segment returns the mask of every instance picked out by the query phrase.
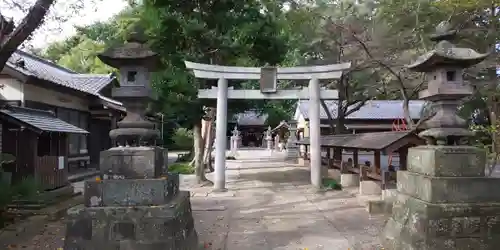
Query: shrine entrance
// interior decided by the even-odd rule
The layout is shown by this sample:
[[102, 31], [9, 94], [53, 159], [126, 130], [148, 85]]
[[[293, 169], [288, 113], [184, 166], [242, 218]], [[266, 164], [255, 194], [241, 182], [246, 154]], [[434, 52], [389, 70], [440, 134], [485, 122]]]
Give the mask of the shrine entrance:
[[[309, 99], [311, 104], [309, 105], [310, 131], [310, 164], [311, 184], [320, 189], [322, 180], [321, 169], [320, 124], [320, 100], [333, 100], [338, 99], [338, 90], [320, 89], [319, 80], [325, 80], [340, 79], [344, 70], [350, 69], [351, 63], [334, 64], [314, 66], [288, 67], [284, 68], [270, 67], [259, 68], [255, 67], [239, 67], [203, 64], [186, 61], [186, 68], [193, 71], [195, 77], [203, 79], [218, 79], [217, 87], [209, 89], [199, 89], [198, 98], [203, 99], [217, 99], [216, 118], [215, 159], [214, 191], [225, 191], [226, 173], [227, 123], [228, 119], [227, 112], [227, 99], [239, 99], [243, 100], [254, 99]], [[260, 80], [260, 90], [246, 89], [229, 89], [227, 80]], [[290, 89], [277, 89], [277, 80], [309, 80], [308, 88]]]

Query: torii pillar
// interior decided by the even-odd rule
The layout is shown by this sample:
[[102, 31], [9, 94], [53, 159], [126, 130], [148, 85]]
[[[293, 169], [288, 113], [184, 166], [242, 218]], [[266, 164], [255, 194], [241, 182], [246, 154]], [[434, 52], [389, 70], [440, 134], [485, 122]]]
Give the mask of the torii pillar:
[[[214, 191], [226, 191], [225, 182], [226, 158], [227, 112], [227, 99], [309, 99], [310, 118], [311, 166], [311, 184], [318, 189], [322, 186], [321, 163], [320, 128], [320, 100], [333, 100], [338, 99], [338, 90], [320, 89], [319, 80], [325, 79], [340, 79], [344, 70], [350, 69], [351, 63], [347, 63], [315, 66], [292, 67], [285, 68], [267, 67], [262, 68], [252, 67], [237, 67], [202, 64], [185, 61], [186, 68], [192, 70], [196, 78], [211, 79], [218, 79], [218, 86], [210, 89], [199, 89], [198, 98], [205, 99], [217, 99], [216, 120], [216, 141], [214, 187]], [[228, 89], [228, 79], [247, 80], [260, 80], [260, 90], [240, 89]], [[277, 80], [309, 80], [309, 88], [291, 89], [277, 89]]]

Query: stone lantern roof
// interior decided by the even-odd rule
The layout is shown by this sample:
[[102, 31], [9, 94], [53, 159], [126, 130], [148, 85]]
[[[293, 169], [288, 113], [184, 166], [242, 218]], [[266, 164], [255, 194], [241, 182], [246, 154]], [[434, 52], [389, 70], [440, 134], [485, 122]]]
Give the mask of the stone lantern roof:
[[407, 66], [410, 69], [420, 72], [427, 72], [434, 71], [438, 67], [445, 67], [449, 66], [463, 68], [467, 68], [483, 61], [489, 54], [488, 53], [482, 54], [470, 48], [460, 48], [451, 43], [450, 40], [453, 40], [456, 36], [456, 30], [452, 30], [448, 22], [441, 22], [436, 28], [436, 33], [431, 36], [431, 40], [437, 42], [435, 49], [421, 56], [412, 64]]
[[110, 66], [115, 68], [119, 68], [123, 66], [143, 66], [151, 70], [156, 69], [160, 62], [158, 53], [152, 51], [148, 45], [147, 45], [145, 40], [140, 37], [137, 33], [132, 33], [126, 43], [120, 46], [110, 48], [97, 56], [101, 61]]

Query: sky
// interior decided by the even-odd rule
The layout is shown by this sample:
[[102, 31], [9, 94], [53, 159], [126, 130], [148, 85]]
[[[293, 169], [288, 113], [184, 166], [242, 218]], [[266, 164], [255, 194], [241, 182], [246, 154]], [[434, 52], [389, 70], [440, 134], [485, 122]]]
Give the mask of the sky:
[[[29, 41], [28, 44], [36, 48], [42, 48], [51, 42], [63, 40], [76, 32], [74, 28], [75, 25], [80, 26], [91, 24], [95, 22], [107, 20], [124, 9], [127, 5], [127, 0], [56, 0], [56, 4], [52, 7], [51, 12], [43, 25], [34, 33], [32, 41]], [[23, 18], [25, 14], [22, 10], [13, 7], [9, 2], [15, 2], [20, 5], [30, 7], [35, 0], [0, 0], [0, 10], [3, 15], [8, 18], [13, 18], [15, 22], [19, 22]], [[83, 7], [78, 9], [76, 13], [73, 11], [75, 8], [70, 7], [83, 2]], [[63, 21], [56, 21], [54, 17], [56, 17]]]

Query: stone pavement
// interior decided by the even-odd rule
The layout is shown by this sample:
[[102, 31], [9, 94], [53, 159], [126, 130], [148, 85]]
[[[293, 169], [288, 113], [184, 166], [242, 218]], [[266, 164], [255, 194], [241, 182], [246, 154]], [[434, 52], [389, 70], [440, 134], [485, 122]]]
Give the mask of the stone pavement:
[[[370, 250], [381, 249], [377, 241], [384, 221], [383, 217], [370, 217], [364, 208], [360, 206], [358, 200], [347, 191], [331, 191], [321, 194], [312, 191], [309, 184], [309, 172], [307, 168], [288, 165], [278, 161], [256, 161], [260, 156], [264, 157], [264, 152], [246, 150], [241, 152], [240, 162], [228, 162], [227, 171], [228, 193], [211, 193], [211, 187], [198, 187], [193, 183], [194, 177], [182, 177], [181, 189], [191, 189], [193, 213], [202, 249], [223, 250], [327, 250]], [[39, 229], [39, 234], [28, 239], [22, 237], [12, 240], [10, 249], [43, 250], [51, 250], [60, 249], [64, 240], [64, 225], [62, 221], [54, 221]], [[6, 245], [0, 245], [0, 249], [6, 249]], [[210, 173], [207, 177], [212, 178]]]
[[[228, 193], [211, 193], [211, 188], [191, 188], [193, 209], [194, 215], [197, 220], [197, 229], [202, 242], [211, 243], [211, 249], [244, 250], [276, 250], [323, 249], [334, 250], [361, 249], [365, 250], [380, 249], [378, 238], [385, 219], [381, 217], [370, 217], [365, 208], [360, 206], [358, 199], [347, 191], [331, 191], [320, 194], [313, 191], [309, 184], [309, 172], [307, 168], [289, 165], [279, 162], [258, 162], [254, 161], [233, 163], [228, 161], [227, 171]], [[255, 160], [263, 152], [253, 151], [248, 151], [244, 154], [252, 154]], [[250, 158], [242, 155], [241, 150], [239, 159]]]

